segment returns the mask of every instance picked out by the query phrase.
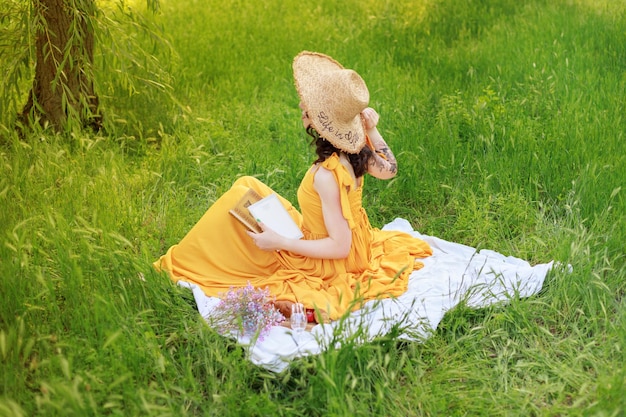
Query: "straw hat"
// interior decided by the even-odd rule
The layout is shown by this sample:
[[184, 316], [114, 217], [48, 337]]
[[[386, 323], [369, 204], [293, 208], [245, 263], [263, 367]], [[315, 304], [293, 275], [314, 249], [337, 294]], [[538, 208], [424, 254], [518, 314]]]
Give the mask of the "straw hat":
[[358, 153], [366, 143], [366, 137], [360, 114], [369, 104], [369, 92], [364, 81], [355, 71], [345, 68], [329, 56], [313, 52], [303, 51], [294, 58], [293, 69], [296, 87], [304, 109], [308, 114], [313, 127], [321, 136], [330, 142], [337, 148], [349, 153]]

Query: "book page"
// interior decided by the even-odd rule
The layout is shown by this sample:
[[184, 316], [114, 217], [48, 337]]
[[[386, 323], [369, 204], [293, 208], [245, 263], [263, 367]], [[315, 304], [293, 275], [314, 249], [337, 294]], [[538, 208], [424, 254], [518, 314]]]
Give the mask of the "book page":
[[299, 239], [303, 237], [303, 233], [289, 214], [286, 208], [281, 203], [276, 194], [272, 194], [259, 201], [250, 205], [248, 209], [253, 216], [272, 230], [281, 235], [288, 238]]

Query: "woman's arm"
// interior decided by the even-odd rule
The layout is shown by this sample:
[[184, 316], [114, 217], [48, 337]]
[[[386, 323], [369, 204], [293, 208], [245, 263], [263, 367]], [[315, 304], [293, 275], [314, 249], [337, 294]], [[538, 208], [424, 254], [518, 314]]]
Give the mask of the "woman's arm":
[[370, 160], [367, 172], [374, 177], [381, 179], [389, 179], [394, 177], [397, 172], [397, 162], [393, 153], [378, 130], [377, 125], [379, 120], [379, 116], [377, 112], [371, 108], [366, 108], [362, 113], [363, 120], [365, 129], [373, 147], [374, 155]]
[[320, 196], [324, 221], [329, 237], [315, 240], [291, 239], [283, 237], [261, 224], [264, 233], [256, 233], [248, 232], [259, 248], [265, 250], [287, 250], [293, 253], [313, 258], [330, 259], [342, 259], [347, 257], [350, 252], [352, 240], [352, 234], [348, 222], [343, 216], [340, 199], [340, 190], [333, 174], [321, 166], [314, 177], [314, 187]]

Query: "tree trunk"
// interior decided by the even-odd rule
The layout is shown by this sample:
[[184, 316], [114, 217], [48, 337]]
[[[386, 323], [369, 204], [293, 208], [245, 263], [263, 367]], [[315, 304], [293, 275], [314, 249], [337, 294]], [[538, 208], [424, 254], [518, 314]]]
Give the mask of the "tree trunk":
[[38, 121], [42, 126], [49, 125], [59, 132], [73, 123], [79, 123], [81, 127], [89, 126], [97, 130], [101, 128], [101, 116], [99, 112], [99, 102], [94, 90], [93, 74], [92, 69], [94, 45], [94, 15], [96, 8], [94, 0], [33, 0], [36, 25], [36, 38], [35, 43], [36, 55], [35, 74], [28, 100], [22, 112], [22, 120], [28, 124]]

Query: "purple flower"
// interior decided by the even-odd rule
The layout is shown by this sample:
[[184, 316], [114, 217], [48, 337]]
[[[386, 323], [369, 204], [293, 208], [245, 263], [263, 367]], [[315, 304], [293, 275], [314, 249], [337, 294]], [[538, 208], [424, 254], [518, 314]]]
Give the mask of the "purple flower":
[[281, 323], [285, 318], [273, 305], [268, 288], [263, 289], [255, 288], [248, 282], [247, 286], [236, 288], [231, 287], [228, 292], [220, 295], [220, 301], [208, 319], [220, 334], [226, 335], [233, 334], [243, 334], [263, 340], [272, 327]]

